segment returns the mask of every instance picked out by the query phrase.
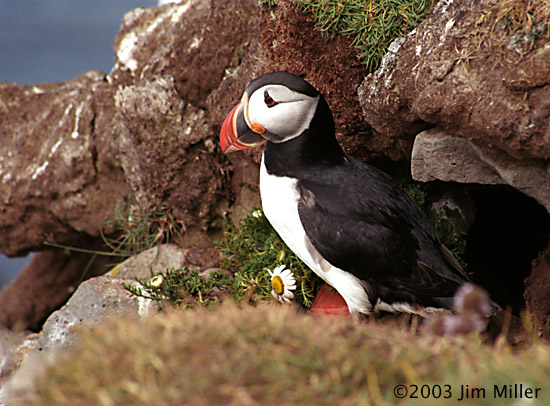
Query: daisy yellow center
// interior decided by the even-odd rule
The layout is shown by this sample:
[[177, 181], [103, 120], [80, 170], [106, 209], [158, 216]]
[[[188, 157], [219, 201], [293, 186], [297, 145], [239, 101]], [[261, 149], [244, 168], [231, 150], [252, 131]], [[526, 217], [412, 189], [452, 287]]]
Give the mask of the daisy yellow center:
[[282, 295], [284, 291], [284, 283], [282, 279], [279, 275], [275, 275], [277, 276], [274, 276], [271, 282], [272, 288], [274, 292], [278, 295]]

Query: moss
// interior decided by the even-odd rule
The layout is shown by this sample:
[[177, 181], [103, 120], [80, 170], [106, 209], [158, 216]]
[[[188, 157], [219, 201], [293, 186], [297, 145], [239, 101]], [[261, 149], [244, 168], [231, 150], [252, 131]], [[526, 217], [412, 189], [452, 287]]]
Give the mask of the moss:
[[253, 308], [249, 306], [222, 305], [215, 310], [173, 311], [137, 321], [113, 319], [91, 330], [81, 328], [77, 344], [39, 377], [36, 388], [25, 392], [18, 405], [156, 405], [288, 405], [394, 405], [397, 401], [393, 391], [396, 385], [450, 385], [451, 399], [411, 399], [408, 395], [398, 404], [459, 404], [460, 385], [487, 389], [487, 397], [467, 404], [486, 405], [517, 405], [517, 398], [495, 399], [492, 395], [493, 386], [520, 383], [525, 387], [542, 388], [539, 398], [528, 404], [545, 404], [550, 370], [550, 348], [540, 343], [515, 351], [503, 342], [493, 347], [483, 344], [480, 336], [475, 335], [457, 338], [412, 333], [409, 328], [377, 323], [358, 324], [346, 319], [313, 316], [297, 313], [292, 307], [268, 305]]

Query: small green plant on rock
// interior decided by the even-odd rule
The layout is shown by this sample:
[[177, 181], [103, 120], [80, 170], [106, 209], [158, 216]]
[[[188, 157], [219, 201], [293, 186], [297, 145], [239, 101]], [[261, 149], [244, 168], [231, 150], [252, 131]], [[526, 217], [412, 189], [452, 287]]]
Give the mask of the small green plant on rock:
[[[359, 58], [371, 72], [377, 69], [383, 57], [390, 45], [395, 39], [408, 33], [426, 16], [430, 13], [438, 1], [434, 0], [301, 0], [294, 0], [300, 10], [313, 16], [319, 29], [323, 32], [329, 34], [338, 34], [351, 37], [353, 46], [357, 49]], [[259, 0], [259, 3], [271, 7], [276, 5], [276, 0]]]
[[126, 284], [125, 288], [135, 295], [149, 299], [161, 301], [166, 301], [172, 305], [177, 306], [193, 307], [194, 303], [206, 307], [212, 307], [219, 303], [221, 295], [233, 284], [233, 278], [229, 277], [222, 271], [212, 271], [206, 276], [200, 274], [198, 270], [189, 270], [185, 268], [171, 269], [163, 273], [157, 273], [151, 272], [151, 280], [145, 280], [137, 279], [140, 286], [136, 286], [131, 284]]
[[[112, 254], [128, 257], [136, 255], [141, 252], [148, 249], [161, 244], [168, 243], [174, 235], [183, 229], [182, 224], [176, 221], [169, 211], [164, 208], [154, 208], [150, 210], [146, 210], [133, 201], [131, 197], [129, 197], [124, 205], [117, 202], [113, 219], [106, 221], [100, 228], [100, 234], [105, 244], [112, 250]], [[114, 229], [117, 237], [112, 237], [104, 232], [105, 229]]]
[[172, 305], [191, 307], [195, 304], [209, 307], [218, 303], [224, 295], [238, 301], [257, 303], [273, 300], [272, 272], [278, 267], [290, 270], [297, 287], [292, 291], [296, 301], [306, 308], [310, 306], [320, 285], [321, 281], [286, 245], [271, 226], [260, 209], [254, 207], [251, 213], [242, 220], [238, 226], [228, 219], [224, 220], [224, 237], [217, 242], [216, 246], [225, 256], [221, 266], [229, 271], [212, 271], [206, 277], [197, 270], [173, 269], [163, 273], [151, 274], [151, 279], [147, 281], [138, 279], [139, 287], [127, 283], [126, 289], [139, 296], [155, 300], [166, 301]]

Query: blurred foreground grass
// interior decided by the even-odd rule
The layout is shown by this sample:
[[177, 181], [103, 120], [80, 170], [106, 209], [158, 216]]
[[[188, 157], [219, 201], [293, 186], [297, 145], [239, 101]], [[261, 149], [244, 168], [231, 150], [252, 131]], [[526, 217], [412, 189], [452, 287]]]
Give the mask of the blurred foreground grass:
[[[225, 303], [213, 310], [171, 310], [150, 318], [136, 321], [113, 319], [91, 330], [79, 330], [79, 344], [63, 354], [56, 364], [42, 373], [35, 390], [26, 392], [18, 404], [27, 405], [263, 405], [391, 405], [395, 404], [545, 405], [550, 403], [550, 347], [538, 341], [515, 351], [504, 342], [493, 346], [483, 344], [480, 335], [461, 337], [438, 337], [424, 333], [413, 333], [407, 326], [374, 322], [358, 324], [346, 319], [313, 316], [298, 312], [294, 306], [264, 305], [256, 307]], [[395, 385], [439, 385], [442, 390], [441, 398], [422, 399], [420, 391], [416, 394], [420, 398], [398, 400], [394, 394]], [[493, 398], [493, 386], [520, 384], [524, 387], [540, 388], [538, 399]], [[461, 385], [486, 389], [485, 398], [460, 400]], [[445, 385], [450, 385], [450, 398], [444, 399], [447, 392]]]

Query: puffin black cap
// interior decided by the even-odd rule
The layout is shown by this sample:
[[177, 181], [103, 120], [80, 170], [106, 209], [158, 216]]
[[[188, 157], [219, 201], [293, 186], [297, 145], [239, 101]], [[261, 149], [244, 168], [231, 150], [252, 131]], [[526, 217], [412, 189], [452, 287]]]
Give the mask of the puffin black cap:
[[277, 71], [260, 76], [249, 83], [244, 93], [250, 96], [253, 92], [262, 87], [268, 85], [282, 85], [294, 91], [311, 97], [315, 97], [319, 94], [318, 90], [313, 87], [304, 79], [294, 74], [283, 71]]

